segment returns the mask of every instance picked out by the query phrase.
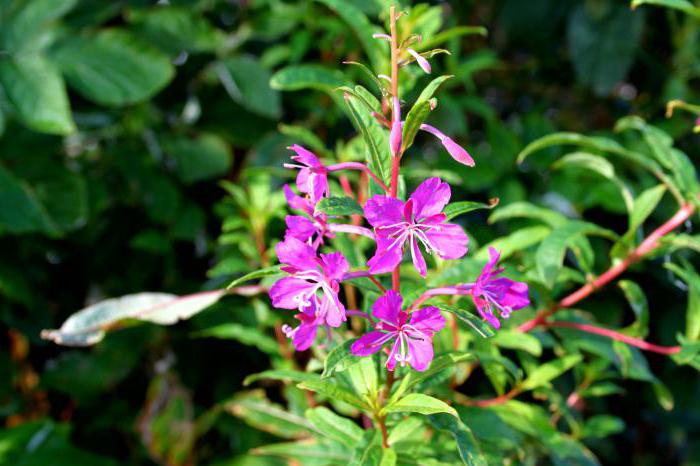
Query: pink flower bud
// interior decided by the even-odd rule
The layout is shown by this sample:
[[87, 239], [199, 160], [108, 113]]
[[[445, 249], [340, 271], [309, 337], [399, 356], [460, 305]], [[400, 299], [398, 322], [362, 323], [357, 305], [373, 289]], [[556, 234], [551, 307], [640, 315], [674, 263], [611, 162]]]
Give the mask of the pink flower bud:
[[450, 138], [437, 129], [427, 124], [422, 124], [420, 127], [421, 130], [431, 133], [439, 139], [452, 158], [465, 165], [472, 167], [475, 163], [473, 159], [466, 150]]
[[422, 68], [425, 73], [430, 74], [431, 72], [431, 66], [427, 59], [426, 59], [419, 54], [414, 50], [412, 48], [408, 48], [407, 50], [410, 55], [414, 57], [419, 66]]
[[392, 124], [390, 134], [390, 147], [393, 155], [396, 156], [398, 155], [401, 149], [402, 141], [402, 126], [401, 121], [400, 106], [399, 101], [397, 97], [393, 97], [393, 103]]

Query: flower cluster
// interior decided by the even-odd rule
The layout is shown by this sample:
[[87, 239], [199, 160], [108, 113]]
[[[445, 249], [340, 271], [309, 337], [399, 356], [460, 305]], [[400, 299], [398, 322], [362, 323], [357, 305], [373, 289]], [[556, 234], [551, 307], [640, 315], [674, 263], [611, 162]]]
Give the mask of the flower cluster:
[[[276, 252], [286, 276], [278, 280], [269, 290], [273, 306], [284, 309], [296, 309], [297, 328], [286, 325], [282, 328], [297, 350], [306, 350], [315, 342], [320, 326], [329, 333], [342, 325], [350, 314], [367, 318], [369, 330], [352, 343], [351, 352], [358, 356], [367, 356], [384, 349], [387, 354], [386, 368], [392, 372], [398, 364], [409, 365], [420, 372], [428, 368], [433, 358], [433, 336], [445, 326], [445, 320], [439, 308], [433, 306], [419, 307], [423, 302], [436, 295], [470, 295], [482, 318], [495, 328], [514, 311], [529, 305], [527, 285], [500, 276], [505, 269], [497, 266], [500, 254], [491, 247], [490, 258], [475, 282], [427, 290], [423, 297], [403, 308], [403, 298], [399, 293], [400, 267], [405, 255], [410, 256], [413, 266], [422, 277], [426, 277], [428, 269], [424, 254], [434, 255], [444, 260], [459, 259], [467, 254], [469, 238], [460, 225], [448, 222], [444, 210], [452, 197], [449, 184], [436, 177], [425, 179], [405, 201], [397, 196], [399, 162], [404, 154], [403, 135], [405, 121], [401, 121], [401, 102], [395, 93], [389, 99], [391, 117], [373, 114], [388, 130], [389, 152], [392, 158], [391, 182], [389, 187], [365, 164], [354, 162], [324, 165], [314, 153], [299, 145], [288, 147], [294, 154], [286, 168], [298, 170], [296, 177], [296, 192], [288, 185], [284, 185], [284, 193], [291, 208], [303, 214], [286, 216], [287, 230], [283, 241], [277, 244]], [[373, 179], [385, 192], [371, 197], [363, 205], [363, 217], [370, 228], [361, 225], [356, 216], [352, 224], [339, 223], [318, 209], [320, 201], [330, 196], [329, 174], [342, 170], [358, 170]], [[350, 271], [349, 263], [341, 252], [322, 253], [326, 238], [333, 238], [337, 233], [367, 236], [375, 243], [374, 254], [360, 270]], [[383, 293], [372, 306], [370, 313], [346, 308], [341, 299], [341, 282], [357, 277], [370, 277]], [[475, 162], [465, 149], [433, 126], [421, 122], [419, 128], [437, 137], [452, 158], [468, 167]], [[404, 66], [415, 61], [427, 74], [432, 71], [426, 56], [406, 47]], [[393, 288], [386, 291], [381, 282], [384, 274], [391, 274]], [[378, 34], [377, 39], [391, 40], [390, 35]]]

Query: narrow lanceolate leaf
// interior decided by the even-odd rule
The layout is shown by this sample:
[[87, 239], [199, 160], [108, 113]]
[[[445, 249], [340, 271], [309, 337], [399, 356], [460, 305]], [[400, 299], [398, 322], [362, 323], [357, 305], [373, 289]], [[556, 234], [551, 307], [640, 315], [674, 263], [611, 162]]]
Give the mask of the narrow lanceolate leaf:
[[449, 75], [445, 75], [436, 78], [431, 81], [423, 90], [415, 102], [414, 106], [418, 105], [424, 102], [429, 102], [440, 85], [447, 80], [454, 76]]
[[170, 325], [182, 320], [188, 319], [216, 302], [225, 294], [225, 290], [215, 290], [183, 296], [178, 296], [165, 293], [150, 293], [146, 292], [105, 300], [81, 310], [69, 317], [58, 330], [42, 330], [41, 337], [59, 344], [69, 346], [87, 346], [95, 344], [103, 339], [106, 331], [125, 319], [132, 319], [164, 325]]
[[492, 209], [497, 206], [499, 202], [499, 198], [493, 198], [488, 203], [484, 203], [472, 201], [465, 201], [450, 203], [443, 209], [443, 213], [446, 215], [446, 219], [449, 220], [458, 216], [475, 210], [486, 209]]
[[668, 263], [664, 265], [684, 281], [688, 286], [688, 301], [686, 315], [686, 339], [690, 342], [696, 341], [700, 339], [700, 276], [690, 264], [685, 264], [685, 266], [681, 267], [673, 263]]
[[485, 27], [479, 26], [457, 26], [438, 33], [415, 46], [416, 50], [420, 51], [427, 50], [440, 44], [454, 37], [457, 37], [465, 35], [475, 35], [488, 36], [488, 31]]
[[384, 95], [389, 94], [385, 86], [376, 75], [372, 70], [362, 63], [357, 62], [353, 61], [346, 61], [342, 63], [344, 64], [353, 65], [359, 67], [365, 74], [377, 87], [380, 92]]
[[471, 430], [458, 418], [444, 414], [434, 414], [427, 417], [432, 425], [437, 429], [449, 432], [456, 441], [460, 457], [463, 463], [468, 466], [487, 466], [486, 460]]
[[558, 377], [570, 369], [577, 364], [581, 362], [582, 356], [578, 354], [572, 354], [551, 362], [546, 363], [535, 368], [523, 382], [521, 385], [522, 390], [531, 390], [549, 384], [550, 381]]
[[324, 361], [324, 368], [321, 377], [324, 378], [330, 377], [334, 372], [343, 370], [347, 367], [348, 363], [354, 362], [356, 358], [351, 352], [351, 346], [354, 341], [355, 340], [349, 339], [331, 350], [326, 357]]
[[438, 356], [433, 360], [428, 368], [424, 372], [411, 371], [406, 374], [402, 380], [401, 383], [393, 394], [389, 402], [397, 400], [410, 389], [420, 383], [433, 377], [441, 372], [454, 367], [461, 362], [476, 359], [473, 353], [463, 353], [455, 352]]
[[169, 83], [174, 75], [174, 69], [167, 56], [124, 30], [107, 29], [91, 37], [74, 36], [59, 45], [52, 56], [64, 74], [70, 86], [86, 98], [103, 105], [120, 106], [138, 102], [152, 97]]
[[490, 326], [479, 317], [464, 309], [446, 305], [438, 304], [437, 307], [444, 311], [452, 313], [464, 322], [480, 336], [486, 338], [493, 336], [494, 332]]
[[242, 419], [250, 425], [256, 428], [284, 438], [298, 438], [308, 436], [309, 433], [314, 431], [313, 425], [303, 417], [289, 412], [282, 407], [266, 399], [261, 390], [243, 394], [224, 404], [224, 409], [231, 414]]
[[329, 438], [352, 448], [361, 440], [364, 432], [356, 423], [351, 420], [337, 414], [325, 407], [319, 407], [307, 410], [305, 414], [307, 419], [314, 427], [319, 432]]
[[197, 332], [192, 336], [203, 338], [209, 337], [214, 338], [235, 340], [249, 346], [253, 346], [268, 354], [275, 355], [279, 355], [280, 351], [279, 346], [276, 340], [255, 328], [236, 323], [225, 323]]
[[353, 122], [361, 134], [367, 146], [368, 152], [368, 162], [370, 167], [387, 186], [390, 182], [391, 170], [391, 154], [389, 148], [388, 137], [387, 133], [371, 115], [367, 108], [362, 104], [360, 99], [348, 93], [345, 93], [345, 102]]
[[634, 206], [632, 211], [630, 214], [630, 221], [629, 230], [633, 231], [640, 227], [651, 214], [661, 200], [666, 190], [666, 186], [662, 185], [658, 185], [642, 192], [634, 201]]
[[340, 386], [336, 383], [319, 379], [317, 380], [310, 380], [304, 381], [297, 386], [302, 389], [309, 390], [320, 394], [330, 399], [330, 400], [342, 402], [361, 409], [369, 409], [365, 402], [347, 389]]
[[413, 144], [415, 137], [419, 130], [421, 125], [425, 122], [431, 111], [430, 101], [423, 101], [415, 104], [410, 110], [403, 125], [402, 144], [402, 150], [405, 151]]
[[347, 369], [347, 373], [349, 377], [355, 392], [370, 406], [374, 405], [379, 392], [377, 369], [374, 358], [366, 357], [361, 358]]
[[281, 270], [281, 266], [276, 265], [254, 271], [236, 279], [230, 283], [227, 287], [227, 289], [230, 289], [248, 281], [260, 278], [263, 278], [282, 274]]
[[363, 208], [353, 199], [349, 197], [331, 197], [329, 198], [324, 198], [320, 200], [315, 209], [317, 213], [324, 213], [330, 216], [363, 215]]
[[274, 74], [270, 79], [270, 88], [285, 91], [295, 91], [307, 89], [319, 90], [328, 94], [335, 100], [336, 104], [342, 107], [342, 99], [338, 97], [335, 91], [336, 88], [346, 85], [347, 81], [342, 73], [337, 70], [331, 69], [320, 65], [308, 64], [294, 65], [283, 68]]
[[538, 248], [536, 255], [536, 260], [537, 270], [540, 278], [550, 289], [554, 284], [558, 274], [563, 266], [564, 256], [567, 248], [574, 239], [580, 235], [597, 235], [615, 239], [616, 235], [609, 230], [603, 228], [591, 223], [580, 221], [571, 221], [553, 230], [551, 234], [544, 239]]
[[243, 384], [247, 386], [259, 380], [277, 380], [285, 382], [297, 382], [295, 383], [310, 381], [316, 381], [320, 380], [320, 375], [313, 373], [290, 370], [278, 369], [280, 370], [269, 370], [261, 372], [262, 373], [253, 374], [245, 378]]
[[424, 394], [412, 393], [392, 403], [385, 406], [380, 413], [384, 415], [389, 413], [410, 412], [428, 415], [440, 413], [446, 413], [451, 415], [457, 417], [456, 410], [444, 402], [436, 398]]
[[626, 329], [633, 335], [638, 336], [643, 338], [647, 336], [648, 332], [649, 311], [648, 307], [648, 303], [644, 292], [640, 286], [634, 282], [627, 280], [622, 280], [617, 284], [622, 290], [635, 315], [635, 322]]

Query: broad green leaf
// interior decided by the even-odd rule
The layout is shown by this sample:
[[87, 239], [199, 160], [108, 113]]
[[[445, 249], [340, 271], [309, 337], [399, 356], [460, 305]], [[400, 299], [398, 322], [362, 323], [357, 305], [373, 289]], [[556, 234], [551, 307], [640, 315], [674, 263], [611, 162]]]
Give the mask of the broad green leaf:
[[427, 415], [441, 413], [447, 413], [457, 418], [456, 410], [444, 402], [436, 398], [423, 394], [413, 393], [405, 396], [387, 405], [380, 411], [380, 416], [391, 413], [410, 412]]
[[402, 128], [402, 151], [406, 151], [412, 145], [421, 125], [422, 125], [430, 114], [431, 110], [430, 101], [422, 101], [422, 102], [415, 104], [410, 110], [406, 118]]
[[630, 215], [630, 221], [629, 230], [633, 231], [640, 227], [651, 214], [659, 203], [666, 191], [666, 186], [662, 185], [658, 185], [644, 191], [634, 199], [634, 206]]
[[179, 136], [170, 137], [162, 141], [163, 149], [174, 158], [178, 175], [182, 181], [189, 184], [203, 180], [223, 176], [228, 173], [232, 163], [231, 152], [226, 142], [221, 138], [213, 134], [204, 133], [195, 138], [190, 138]]
[[441, 304], [436, 305], [442, 310], [453, 314], [468, 325], [472, 329], [480, 336], [484, 338], [493, 337], [494, 332], [490, 326], [481, 318], [464, 309], [452, 306]]
[[609, 180], [617, 186], [620, 192], [628, 212], [631, 212], [634, 204], [632, 194], [623, 181], [616, 175], [614, 167], [608, 160], [601, 156], [585, 152], [575, 152], [566, 155], [553, 164], [553, 168], [558, 169], [565, 167], [574, 167], [592, 171]]
[[537, 226], [527, 227], [519, 229], [508, 235], [494, 240], [479, 249], [474, 258], [482, 262], [488, 260], [489, 256], [488, 250], [491, 246], [501, 252], [501, 261], [506, 259], [517, 252], [523, 251], [531, 246], [539, 243], [544, 239], [548, 237], [552, 231], [549, 227], [538, 225]]
[[617, 417], [603, 414], [604, 415], [594, 415], [585, 422], [580, 434], [582, 438], [604, 438], [625, 431], [625, 424], [623, 420]]
[[193, 333], [194, 337], [204, 338], [211, 337], [221, 339], [228, 339], [235, 340], [243, 344], [254, 347], [268, 354], [275, 355], [279, 355], [280, 351], [279, 346], [276, 340], [255, 328], [236, 323], [228, 322]]
[[331, 439], [352, 448], [361, 440], [364, 432], [363, 429], [351, 420], [338, 415], [332, 411], [325, 407], [319, 407], [305, 411], [305, 415], [307, 419], [314, 427], [319, 432]]
[[42, 231], [51, 234], [59, 234], [57, 226], [52, 222], [44, 207], [38, 200], [35, 192], [24, 182], [18, 179], [0, 165], [0, 230], [16, 234], [37, 231]]
[[571, 13], [568, 20], [567, 37], [570, 51], [577, 58], [573, 62], [574, 71], [579, 82], [592, 88], [597, 95], [602, 96], [612, 91], [613, 87], [625, 78], [634, 58], [641, 36], [644, 23], [642, 15], [633, 13], [625, 5], [614, 3], [604, 10], [597, 10], [585, 4], [578, 5]]
[[622, 280], [617, 284], [622, 290], [635, 315], [635, 322], [626, 329], [634, 335], [644, 338], [648, 335], [649, 310], [646, 296], [640, 286], [634, 282], [627, 280]]
[[493, 339], [493, 343], [504, 348], [525, 351], [535, 356], [540, 357], [542, 350], [542, 346], [539, 340], [535, 337], [529, 334], [505, 329], [500, 329], [495, 335]]
[[535, 368], [528, 376], [521, 385], [522, 390], [531, 390], [539, 387], [548, 385], [550, 381], [558, 377], [582, 361], [582, 356], [578, 354], [570, 354], [554, 361], [543, 364]]
[[42, 330], [41, 337], [59, 344], [69, 346], [89, 346], [97, 343], [103, 339], [107, 330], [112, 328], [125, 319], [132, 319], [164, 325], [170, 325], [182, 320], [188, 319], [216, 302], [224, 295], [225, 291], [221, 290], [216, 290], [181, 296], [164, 293], [139, 293], [105, 300], [80, 310], [68, 318], [58, 330]]
[[691, 1], [687, 0], [632, 0], [631, 5], [633, 9], [643, 5], [651, 5], [664, 7], [679, 10], [689, 15], [700, 18], [700, 8], [696, 7]]
[[684, 281], [688, 287], [688, 301], [686, 315], [686, 328], [685, 335], [687, 340], [691, 342], [696, 341], [700, 339], [700, 276], [690, 264], [686, 264], [682, 267], [672, 263], [667, 263], [663, 265], [670, 270]]
[[306, 64], [302, 65], [295, 65], [289, 66], [278, 71], [270, 79], [270, 86], [274, 89], [285, 91], [293, 91], [307, 89], [316, 89], [330, 94], [334, 94], [334, 89], [346, 85], [347, 81], [342, 73], [334, 69], [324, 67], [320, 65]]
[[55, 66], [39, 53], [23, 54], [16, 57], [0, 57], [0, 83], [10, 109], [23, 124], [36, 131], [46, 133], [63, 135], [75, 132], [75, 125], [72, 119], [69, 102], [63, 80]]
[[376, 26], [372, 25], [363, 12], [350, 3], [339, 0], [315, 0], [325, 5], [341, 17], [353, 30], [364, 49], [375, 70], [384, 70], [387, 61], [388, 47], [381, 41], [377, 40], [372, 37], [373, 33], [380, 32]]
[[290, 370], [286, 370], [282, 369], [276, 370], [273, 369], [250, 375], [243, 380], [243, 385], [247, 386], [259, 380], [280, 380], [286, 382], [297, 382], [316, 381], [320, 379], [320, 375], [313, 373]]
[[0, 51], [14, 53], [35, 53], [42, 45], [42, 34], [51, 33], [50, 23], [60, 18], [74, 8], [79, 0], [4, 0], [0, 6]]
[[244, 275], [236, 279], [230, 283], [226, 288], [229, 289], [236, 287], [246, 282], [251, 280], [273, 276], [278, 276], [282, 274], [281, 267], [280, 265], [276, 265], [254, 271]]
[[242, 55], [222, 60], [216, 67], [217, 74], [224, 88], [232, 99], [246, 109], [261, 116], [272, 119], [278, 119], [281, 114], [281, 98], [278, 92], [271, 86], [271, 75], [268, 69], [261, 65], [256, 58], [246, 55]]
[[356, 362], [348, 367], [346, 371], [349, 377], [356, 394], [365, 400], [368, 405], [372, 406], [376, 401], [379, 391], [379, 382], [377, 372], [377, 367], [374, 358], [370, 357], [362, 357]]
[[538, 248], [536, 255], [536, 260], [537, 270], [540, 278], [550, 289], [554, 284], [556, 279], [563, 265], [564, 257], [567, 247], [574, 238], [580, 235], [596, 235], [603, 236], [615, 239], [615, 234], [609, 230], [603, 228], [591, 223], [580, 221], [571, 221], [563, 225], [552, 230], [551, 234], [544, 239]]
[[320, 394], [332, 400], [342, 402], [363, 410], [369, 409], [365, 402], [353, 393], [340, 386], [335, 382], [319, 379], [317, 380], [307, 380], [300, 383], [298, 387], [305, 390], [309, 390]]
[[431, 423], [437, 429], [449, 432], [456, 441], [460, 457], [463, 463], [468, 466], [487, 466], [487, 462], [472, 432], [458, 417], [454, 417], [446, 414], [433, 414], [428, 416]]
[[487, 203], [483, 203], [471, 201], [463, 201], [450, 203], [443, 209], [443, 213], [446, 215], [446, 219], [449, 220], [458, 216], [475, 210], [486, 209], [492, 209], [498, 205], [498, 198], [494, 198]]
[[355, 361], [357, 358], [351, 352], [351, 346], [355, 339], [347, 339], [342, 344], [338, 345], [329, 352], [324, 361], [324, 368], [321, 377], [324, 378], [330, 377], [334, 372], [346, 369], [348, 365]]
[[178, 53], [182, 51], [196, 52], [215, 51], [224, 45], [226, 38], [224, 32], [216, 28], [202, 15], [194, 12], [187, 8], [171, 6], [161, 6], [142, 11], [137, 9], [130, 11], [129, 18], [135, 27], [136, 31], [150, 42], [171, 53]]
[[363, 209], [355, 200], [349, 197], [330, 197], [321, 199], [314, 209], [317, 213], [321, 212], [330, 216], [334, 216], [363, 215]]
[[251, 426], [264, 431], [283, 438], [295, 438], [306, 437], [309, 433], [314, 431], [313, 425], [303, 417], [287, 411], [282, 407], [266, 399], [263, 391], [254, 391], [252, 392], [244, 392], [224, 404], [224, 409], [231, 414], [242, 419]]
[[92, 36], [74, 36], [61, 43], [53, 52], [52, 57], [65, 76], [70, 86], [86, 98], [103, 105], [112, 106], [122, 106], [149, 99], [165, 87], [174, 78], [174, 68], [166, 56], [126, 31], [117, 29], [106, 29]]
[[364, 431], [362, 438], [354, 445], [352, 458], [347, 464], [347, 466], [380, 466], [382, 461], [383, 451], [381, 444], [380, 435], [378, 431], [374, 429]]
[[528, 218], [538, 220], [550, 226], [555, 227], [563, 224], [567, 222], [567, 217], [558, 212], [523, 201], [511, 203], [500, 207], [491, 214], [488, 219], [489, 223], [493, 223], [514, 218]]

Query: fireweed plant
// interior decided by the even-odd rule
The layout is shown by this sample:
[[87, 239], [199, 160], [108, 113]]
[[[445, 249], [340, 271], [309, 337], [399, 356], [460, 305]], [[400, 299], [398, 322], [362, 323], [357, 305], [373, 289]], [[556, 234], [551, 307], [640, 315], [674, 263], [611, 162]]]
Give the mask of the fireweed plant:
[[[664, 131], [633, 115], [620, 120], [614, 128], [619, 138], [555, 132], [529, 143], [518, 156], [524, 171], [532, 170], [534, 154], [569, 145], [578, 149], [559, 158], [551, 168], [604, 177], [617, 192], [630, 219], [624, 234], [522, 200], [498, 207], [489, 215], [489, 222], [532, 222], [481, 246], [454, 218], [477, 209], [492, 210], [498, 202], [453, 201], [447, 173], [417, 176], [408, 161], [422, 156], [412, 145], [419, 132], [434, 137], [455, 170], [469, 171], [483, 162], [430, 121], [438, 102], [434, 94], [449, 76], [434, 77], [415, 99], [408, 99], [417, 73], [432, 75], [432, 58], [447, 51], [429, 47], [410, 28], [427, 9], [414, 8], [403, 13], [389, 12], [387, 32], [377, 33], [351, 6], [342, 4], [342, 13], [358, 34], [372, 66], [349, 61], [376, 86], [376, 95], [361, 86], [336, 86], [331, 96], [344, 107], [360, 135], [341, 147], [359, 156], [333, 158], [309, 131], [296, 131], [300, 142], [290, 145], [284, 172], [295, 180], [276, 193], [268, 174], [247, 179], [248, 187], [223, 184], [242, 213], [224, 226], [225, 234], [251, 240], [240, 252], [263, 267], [233, 280], [227, 288], [178, 297], [163, 293], [141, 293], [103, 301], [72, 315], [59, 330], [45, 330], [41, 336], [63, 345], [86, 346], [100, 342], [107, 331], [136, 320], [168, 325], [193, 316], [227, 295], [250, 298], [256, 326], [229, 322], [198, 332], [195, 336], [234, 339], [270, 355], [272, 369], [246, 377], [244, 384], [280, 389], [287, 405], [274, 404], [261, 388], [240, 392], [201, 415], [197, 423], [206, 427], [219, 412], [228, 411], [255, 428], [290, 441], [254, 448], [239, 464], [276, 465], [280, 456], [300, 464], [425, 465], [542, 464], [545, 456], [553, 465], [598, 465], [588, 446], [625, 429], [620, 419], [608, 414], [592, 414], [598, 399], [622, 394], [621, 378], [648, 382], [664, 409], [674, 406], [670, 390], [651, 372], [642, 351], [671, 357], [677, 364], [700, 368], [700, 277], [680, 251], [700, 249], [697, 236], [675, 231], [687, 224], [698, 208], [698, 183], [694, 167]], [[636, 317], [630, 325], [616, 330], [596, 324], [592, 312], [577, 305], [645, 259], [658, 259], [689, 291], [686, 330], [673, 347], [648, 342], [650, 314], [643, 288], [630, 279], [616, 282]], [[323, 80], [310, 86], [312, 67], [281, 69], [270, 81], [282, 89], [323, 88]], [[292, 214], [279, 216], [285, 227], [284, 238], [275, 238], [276, 266], [265, 240], [266, 229], [286, 202]], [[633, 166], [641, 186], [637, 194], [619, 177], [608, 158]], [[609, 241], [610, 266], [597, 275], [599, 245], [594, 240]], [[467, 389], [479, 383], [480, 371], [497, 394], [466, 396]], [[643, 226], [656, 209], [673, 212], [659, 226], [645, 234]], [[506, 268], [500, 261], [518, 255], [520, 266]], [[661, 202], [667, 193], [678, 206]], [[375, 52], [389, 49], [388, 59]], [[517, 365], [506, 351], [517, 354]]]

